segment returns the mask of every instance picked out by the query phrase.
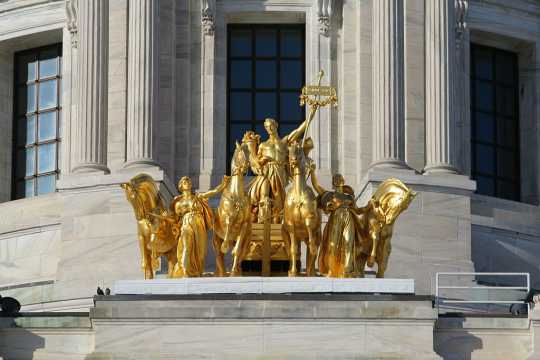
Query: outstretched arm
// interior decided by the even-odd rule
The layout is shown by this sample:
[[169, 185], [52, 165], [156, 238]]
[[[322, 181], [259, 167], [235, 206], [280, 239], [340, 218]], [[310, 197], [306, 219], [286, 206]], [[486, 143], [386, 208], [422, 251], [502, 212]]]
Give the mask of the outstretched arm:
[[315, 173], [315, 166], [313, 163], [312, 168], [313, 168], [311, 171], [311, 182], [313, 187], [320, 196], [326, 192], [327, 192], [319, 183]]
[[219, 185], [215, 188], [203, 193], [198, 194], [202, 197], [207, 198], [212, 197], [223, 191], [226, 188], [230, 181], [230, 176], [225, 175], [220, 185]]

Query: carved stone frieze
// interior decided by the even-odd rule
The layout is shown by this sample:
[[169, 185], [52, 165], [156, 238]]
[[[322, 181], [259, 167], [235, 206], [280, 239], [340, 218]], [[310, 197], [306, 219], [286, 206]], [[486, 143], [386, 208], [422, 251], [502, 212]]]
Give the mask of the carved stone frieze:
[[215, 26], [214, 22], [215, 14], [215, 0], [201, 0], [201, 22], [203, 33], [210, 36], [214, 35]]
[[71, 41], [72, 47], [77, 47], [78, 40], [77, 13], [77, 0], [66, 0], [66, 22], [68, 31], [71, 33]]
[[468, 8], [468, 0], [455, 0], [456, 23], [456, 39], [460, 42], [462, 38], [463, 34], [467, 27], [466, 19]]
[[335, 0], [317, 0], [317, 6], [318, 4], [317, 13], [319, 29], [320, 34], [325, 35], [323, 36], [328, 36], [330, 31], [331, 25], [331, 21], [334, 5]]

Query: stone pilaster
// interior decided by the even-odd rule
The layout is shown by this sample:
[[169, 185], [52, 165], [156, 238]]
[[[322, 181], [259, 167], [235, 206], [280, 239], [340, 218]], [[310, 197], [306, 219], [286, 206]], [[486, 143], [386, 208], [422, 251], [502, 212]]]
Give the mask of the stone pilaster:
[[156, 38], [157, 1], [149, 0], [130, 0], [128, 18], [128, 66], [127, 87], [128, 91], [126, 157], [125, 167], [138, 166], [157, 166], [155, 140], [153, 134], [156, 121], [158, 90], [158, 42]]
[[108, 173], [106, 152], [107, 134], [107, 115], [108, 109], [107, 102], [108, 80], [108, 0], [93, 0], [91, 1], [80, 1], [78, 5], [78, 70], [77, 74], [78, 86], [78, 101], [75, 131], [75, 159], [72, 171], [76, 173], [99, 172]]
[[457, 173], [456, 164], [456, 145], [455, 136], [457, 115], [454, 96], [456, 64], [455, 57], [456, 46], [455, 33], [455, 1], [441, 0], [426, 1], [425, 28], [425, 49], [426, 83], [425, 87], [426, 101], [426, 164], [424, 171], [429, 174], [436, 173]]
[[371, 166], [376, 167], [406, 168], [405, 159], [405, 142], [404, 69], [404, 2], [400, 0], [378, 0], [373, 2], [373, 129], [373, 160]]

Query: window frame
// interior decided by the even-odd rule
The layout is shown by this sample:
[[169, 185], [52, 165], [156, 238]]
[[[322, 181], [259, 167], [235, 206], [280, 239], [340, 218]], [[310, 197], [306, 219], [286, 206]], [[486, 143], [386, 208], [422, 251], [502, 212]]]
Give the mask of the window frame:
[[[13, 106], [12, 117], [13, 125], [12, 138], [11, 199], [15, 200], [35, 197], [39, 195], [37, 182], [40, 177], [55, 175], [55, 182], [60, 174], [61, 128], [62, 96], [62, 43], [55, 43], [47, 45], [16, 52], [13, 57], [14, 61], [13, 74]], [[48, 144], [55, 144], [56, 147], [54, 157], [55, 164], [54, 170], [42, 172], [39, 172], [38, 165], [38, 157], [39, 147]], [[39, 96], [41, 83], [56, 80], [56, 106], [40, 109], [39, 106]], [[56, 51], [58, 60], [56, 74], [40, 78], [40, 53], [52, 50]], [[35, 148], [34, 161], [34, 168], [33, 175], [29, 176], [25, 174], [18, 176], [18, 151]], [[39, 116], [48, 113], [55, 113], [55, 137], [50, 139], [43, 140], [39, 141]], [[19, 95], [22, 87], [27, 93], [28, 87], [33, 84], [37, 87], [34, 95], [35, 103], [35, 110], [31, 112], [19, 113]], [[18, 80], [20, 65], [27, 66], [28, 63], [23, 64], [18, 61], [22, 58], [30, 55], [34, 55], [36, 64], [35, 70], [36, 74], [35, 79], [22, 81]], [[35, 116], [35, 138], [33, 143], [29, 144], [18, 144], [18, 138], [21, 131], [27, 131], [26, 122], [22, 119], [28, 119], [30, 116]], [[25, 195], [20, 197], [17, 191], [19, 182], [24, 182], [30, 179], [34, 179], [34, 194], [29, 197]], [[24, 159], [26, 164], [26, 155]]]
[[[227, 24], [227, 43], [226, 68], [227, 72], [226, 79], [226, 173], [230, 174], [230, 165], [232, 154], [231, 147], [233, 143], [231, 140], [231, 125], [238, 124], [247, 124], [251, 125], [251, 130], [256, 131], [256, 125], [262, 123], [262, 119], [256, 119], [256, 93], [276, 93], [276, 119], [279, 125], [279, 129], [282, 129], [282, 125], [288, 125], [297, 124], [297, 121], [282, 120], [281, 111], [281, 94], [286, 93], [298, 93], [300, 96], [301, 88], [295, 89], [281, 86], [281, 61], [292, 60], [296, 61], [300, 60], [302, 70], [301, 79], [302, 87], [306, 80], [306, 31], [304, 23], [263, 23], [259, 24]], [[230, 96], [231, 92], [239, 92], [251, 94], [251, 119], [244, 121], [237, 121], [231, 120], [231, 115]], [[231, 87], [231, 65], [234, 60], [248, 60], [252, 62], [251, 69], [251, 84], [249, 88], [235, 88]], [[256, 86], [256, 61], [272, 60], [276, 62], [276, 82], [275, 87], [269, 88], [261, 88]], [[276, 56], [258, 56], [256, 53], [256, 31], [261, 29], [269, 29], [276, 30]], [[298, 30], [301, 32], [301, 53], [299, 57], [289, 56], [282, 56], [281, 51], [281, 31], [289, 29]], [[231, 50], [231, 35], [234, 30], [243, 30], [248, 28], [251, 32], [251, 55], [247, 56], [233, 56]], [[298, 124], [305, 119], [305, 107], [301, 107], [301, 119]]]
[[[517, 53], [471, 42], [470, 47], [470, 89], [471, 143], [471, 177], [476, 180], [477, 176], [492, 179], [494, 183], [493, 195], [478, 193], [482, 195], [495, 197], [513, 201], [521, 201], [521, 158], [520, 137], [519, 88], [519, 58]], [[502, 54], [512, 56], [513, 68], [513, 83], [510, 85], [497, 79], [497, 54]], [[477, 145], [482, 145], [491, 147], [493, 152], [494, 170], [494, 174], [492, 175], [479, 171], [477, 164]], [[476, 94], [476, 84], [478, 81], [490, 84], [493, 89], [493, 99], [490, 111], [478, 109]], [[499, 143], [498, 122], [499, 118], [507, 120], [512, 119], [515, 123], [514, 146], [503, 145]], [[477, 76], [476, 71], [476, 61], [475, 51], [488, 51], [490, 54], [492, 67], [491, 72], [491, 79], [487, 80]], [[514, 108], [511, 116], [499, 113], [497, 108], [498, 98], [498, 87], [502, 87], [506, 89], [514, 89], [513, 93]], [[477, 112], [491, 116], [493, 123], [493, 143], [479, 140], [477, 135], [478, 131], [478, 125]], [[513, 152], [514, 170], [513, 179], [504, 176], [500, 176], [498, 172], [499, 168], [498, 159], [502, 150]], [[514, 189], [514, 193], [512, 198], [501, 196], [501, 192], [498, 189], [497, 181], [502, 181], [513, 184]]]

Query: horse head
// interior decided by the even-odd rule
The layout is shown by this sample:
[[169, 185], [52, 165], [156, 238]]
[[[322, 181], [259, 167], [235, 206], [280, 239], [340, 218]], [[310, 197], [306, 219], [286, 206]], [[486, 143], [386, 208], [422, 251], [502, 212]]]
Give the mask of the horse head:
[[305, 166], [305, 157], [304, 150], [300, 143], [296, 141], [292, 141], [294, 142], [290, 143], [288, 148], [289, 152], [288, 156], [289, 164], [289, 169], [291, 176], [300, 175], [304, 172]]
[[239, 175], [243, 175], [242, 176], [246, 174], [248, 170], [250, 165], [248, 156], [246, 152], [245, 144], [239, 144], [237, 141], [235, 145], [236, 147], [232, 157], [231, 164], [231, 176]]
[[382, 182], [375, 193], [372, 197], [372, 201], [378, 209], [373, 209], [379, 212], [384, 219], [385, 224], [388, 225], [392, 224], [403, 211], [407, 209], [410, 204], [417, 194], [406, 186], [404, 183], [397, 179], [391, 178]]

